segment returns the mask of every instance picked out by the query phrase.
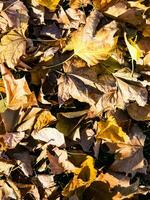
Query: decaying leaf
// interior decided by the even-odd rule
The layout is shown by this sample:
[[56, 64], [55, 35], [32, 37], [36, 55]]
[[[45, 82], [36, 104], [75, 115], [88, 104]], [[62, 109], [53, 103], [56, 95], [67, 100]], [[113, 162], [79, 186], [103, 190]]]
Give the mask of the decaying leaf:
[[96, 32], [96, 28], [102, 16], [98, 11], [93, 11], [87, 19], [86, 24], [84, 27], [77, 31], [73, 33], [71, 38], [70, 40], [64, 49], [64, 51], [67, 51], [74, 50], [74, 55], [77, 55], [88, 63], [88, 65], [93, 65], [97, 64], [100, 60], [105, 60], [109, 57], [116, 46], [117, 42], [117, 37], [114, 36], [118, 29], [117, 27], [117, 23], [114, 21], [106, 25]]
[[12, 30], [9, 32], [1, 38], [0, 51], [0, 61], [1, 63], [5, 63], [9, 66], [7, 67], [14, 69], [19, 62], [20, 61], [20, 57], [26, 54], [26, 48], [27, 40], [19, 30]]
[[100, 121], [98, 124], [98, 129], [96, 137], [97, 140], [103, 139], [110, 142], [116, 143], [125, 142], [125, 143], [129, 141], [129, 137], [128, 136], [117, 123], [116, 119], [112, 116], [109, 116], [107, 120], [105, 121]]

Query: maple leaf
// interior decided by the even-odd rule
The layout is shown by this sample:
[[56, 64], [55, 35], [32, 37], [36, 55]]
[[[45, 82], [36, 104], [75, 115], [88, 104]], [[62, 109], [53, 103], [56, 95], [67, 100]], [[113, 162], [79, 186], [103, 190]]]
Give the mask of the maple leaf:
[[84, 188], [89, 187], [91, 183], [95, 180], [97, 172], [97, 171], [94, 167], [94, 160], [91, 156], [87, 156], [85, 161], [82, 163], [80, 168], [75, 168], [77, 169], [73, 170], [74, 176], [73, 178], [64, 189], [62, 193], [64, 195], [62, 196], [67, 196], [67, 197], [73, 194], [77, 189], [81, 188], [81, 189], [83, 193]]
[[58, 4], [60, 0], [36, 0], [39, 4], [48, 8], [49, 10], [54, 11], [55, 11]]
[[97, 140], [103, 139], [107, 141], [113, 142], [114, 143], [127, 142], [129, 139], [128, 135], [127, 135], [117, 123], [116, 119], [113, 116], [109, 116], [107, 120], [103, 122], [104, 121], [100, 121], [98, 124], [98, 129], [96, 137]]
[[26, 45], [27, 41], [26, 39], [22, 34], [22, 33], [16, 30], [12, 30], [9, 32], [1, 38], [0, 51], [0, 62], [2, 63], [6, 63], [10, 68], [14, 69], [17, 64], [19, 63], [20, 59], [20, 57], [26, 54]]
[[88, 65], [93, 65], [97, 64], [100, 60], [105, 60], [109, 57], [116, 46], [117, 42], [117, 37], [114, 37], [114, 36], [118, 29], [117, 27], [117, 23], [114, 21], [108, 24], [103, 27], [94, 35], [97, 26], [101, 17], [102, 17], [100, 13], [97, 11], [93, 11], [87, 19], [86, 24], [83, 28], [81, 28], [77, 31], [73, 32], [71, 39], [69, 41], [63, 51], [67, 51], [74, 50], [74, 55], [77, 55], [88, 63]]
[[131, 130], [129, 135], [130, 139], [129, 142], [124, 143], [108, 144], [108, 145], [110, 149], [111, 150], [116, 152], [116, 159], [112, 165], [111, 166], [112, 171], [125, 172], [126, 174], [131, 173], [132, 175], [136, 173], [136, 172], [145, 173], [146, 173], [147, 163], [143, 155], [143, 149], [145, 138], [145, 134], [144, 136], [140, 128], [136, 125], [134, 125]]

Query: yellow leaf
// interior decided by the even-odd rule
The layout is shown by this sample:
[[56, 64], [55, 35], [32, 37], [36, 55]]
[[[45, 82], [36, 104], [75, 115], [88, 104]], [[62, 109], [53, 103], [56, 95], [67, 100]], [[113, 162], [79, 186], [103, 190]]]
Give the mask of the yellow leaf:
[[98, 131], [96, 137], [97, 140], [103, 139], [109, 142], [118, 143], [123, 142], [127, 142], [129, 139], [128, 135], [127, 135], [117, 123], [116, 119], [112, 116], [109, 116], [107, 120], [105, 121], [100, 121], [98, 124]]
[[35, 124], [34, 125], [34, 129], [39, 129], [37, 130], [41, 129], [46, 126], [54, 122], [55, 120], [56, 122], [56, 118], [51, 114], [51, 112], [44, 110], [46, 111], [44, 111], [39, 115]]
[[60, 0], [37, 0], [38, 3], [43, 6], [47, 7], [49, 10], [54, 11], [55, 11], [58, 4]]
[[0, 92], [1, 92], [5, 93], [5, 89], [4, 84], [2, 79], [0, 79]]
[[130, 38], [129, 42], [126, 36], [126, 33], [124, 33], [124, 36], [125, 42], [127, 46], [127, 47], [132, 59], [136, 61], [138, 61], [138, 59], [142, 56], [142, 52], [139, 47], [136, 43], [136, 42], [131, 40]]
[[64, 51], [67, 51], [74, 50], [74, 55], [78, 56], [87, 62], [88, 65], [93, 65], [97, 64], [100, 60], [105, 60], [109, 57], [116, 46], [117, 40], [118, 38], [114, 36], [118, 29], [117, 28], [117, 23], [114, 21], [108, 24], [103, 27], [94, 35], [95, 30], [99, 22], [99, 19], [103, 16], [97, 11], [93, 11], [88, 18], [85, 26], [72, 34], [72, 36], [70, 40], [64, 49]]
[[117, 2], [119, 0], [93, 0], [93, 4], [95, 8], [101, 11], [105, 10], [110, 6], [111, 6]]
[[88, 4], [89, 2], [90, 4], [90, 0], [70, 0], [70, 3], [69, 4], [71, 8], [75, 9], [80, 8], [80, 7]]
[[18, 64], [19, 60], [22, 55], [25, 55], [26, 51], [26, 39], [22, 34], [15, 30], [12, 30], [2, 37], [0, 47], [0, 62], [2, 63], [6, 63], [10, 68], [14, 69], [14, 67]]
[[7, 108], [14, 110], [21, 108], [26, 108], [30, 106], [37, 105], [37, 101], [35, 96], [33, 92], [30, 91], [28, 84], [25, 78], [26, 77], [24, 77], [20, 79], [14, 79], [14, 78], [10, 71], [2, 64], [0, 66], [1, 73], [3, 74], [3, 80], [6, 92], [6, 104]]
[[96, 179], [97, 170], [94, 167], [94, 161], [93, 157], [89, 156], [87, 156], [85, 161], [82, 163], [80, 168], [75, 168], [77, 169], [73, 170], [74, 176], [73, 178], [64, 189], [62, 193], [64, 196], [68, 196], [72, 195], [75, 191], [76, 190], [82, 187], [81, 191], [84, 188], [89, 187], [92, 182]]

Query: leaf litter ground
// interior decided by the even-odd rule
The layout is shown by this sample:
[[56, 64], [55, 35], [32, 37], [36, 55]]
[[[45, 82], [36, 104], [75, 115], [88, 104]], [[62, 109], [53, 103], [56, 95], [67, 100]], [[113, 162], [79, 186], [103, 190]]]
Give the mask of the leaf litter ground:
[[0, 35], [1, 39], [0, 46], [0, 199], [53, 200], [59, 199], [68, 200], [80, 200], [84, 199], [93, 200], [119, 200], [126, 199], [150, 200], [150, 103], [149, 95], [150, 87], [150, 2], [142, 0], [129, 1], [125, 0], [31, 0], [24, 1], [17, 0], [0, 1]]

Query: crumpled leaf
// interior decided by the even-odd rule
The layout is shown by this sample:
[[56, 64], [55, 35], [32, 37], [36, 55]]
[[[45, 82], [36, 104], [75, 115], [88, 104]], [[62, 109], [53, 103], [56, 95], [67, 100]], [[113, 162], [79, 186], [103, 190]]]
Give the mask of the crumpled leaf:
[[[21, 30], [23, 34], [24, 34], [26, 30], [27, 30], [29, 17], [27, 8], [26, 7], [20, 0], [18, 0], [12, 3], [11, 0], [8, 5], [7, 2], [4, 2], [4, 5], [2, 10], [0, 14], [1, 15], [0, 18], [2, 18], [1, 20], [0, 21], [1, 22], [2, 19], [5, 20], [6, 20], [7, 24], [5, 25], [8, 26], [10, 28], [17, 28]], [[6, 28], [3, 27], [3, 21], [2, 26], [2, 30], [3, 28], [5, 32], [6, 30]], [[6, 3], [6, 7], [5, 5]]]
[[46, 126], [51, 124], [52, 123], [56, 121], [56, 118], [52, 115], [50, 111], [44, 110], [43, 112], [38, 115], [40, 116], [38, 116], [36, 121], [34, 125], [34, 129], [38, 130], [41, 129]]
[[134, 125], [131, 130], [129, 135], [130, 139], [129, 142], [125, 143], [125, 142], [113, 144], [108, 144], [109, 148], [116, 153], [116, 159], [112, 165], [111, 164], [111, 169], [114, 171], [121, 172], [125, 172], [126, 174], [131, 173], [132, 175], [136, 173], [136, 172], [145, 173], [146, 173], [147, 163], [143, 155], [143, 148], [145, 139], [145, 135], [142, 132], [140, 128], [136, 125]]
[[8, 70], [5, 66], [1, 64], [0, 66], [1, 72], [3, 75], [3, 80], [6, 92], [6, 104], [7, 108], [9, 108], [13, 110], [16, 110], [22, 107], [23, 108], [35, 105], [37, 105], [37, 101], [35, 96], [33, 92], [30, 91], [28, 84], [25, 78], [26, 77], [19, 79], [14, 79], [13, 75], [11, 74], [10, 70]]
[[74, 176], [73, 178], [63, 190], [62, 192], [63, 196], [69, 197], [70, 196], [74, 194], [76, 190], [77, 190], [81, 189], [82, 191], [83, 192], [85, 188], [90, 186], [90, 185], [96, 178], [97, 171], [94, 167], [94, 159], [90, 156], [86, 156], [86, 160], [81, 164], [80, 168], [73, 170]]
[[53, 11], [55, 11], [57, 6], [58, 5], [60, 0], [36, 0], [39, 4], [46, 7], [50, 10]]
[[11, 170], [15, 165], [15, 163], [13, 161], [4, 159], [5, 158], [0, 158], [0, 173], [7, 175], [9, 175]]
[[25, 137], [25, 133], [23, 132], [18, 132], [14, 133], [6, 133], [3, 137], [5, 144], [5, 146], [6, 144], [8, 149], [12, 149], [16, 147], [19, 142]]
[[9, 179], [8, 180], [4, 181], [6, 180], [0, 180], [0, 198], [3, 199], [8, 199], [12, 198], [16, 200], [21, 200], [21, 194], [19, 190], [15, 184]]
[[37, 107], [31, 107], [33, 108], [26, 110], [28, 111], [21, 110], [19, 114], [18, 124], [17, 129], [17, 131], [22, 131], [31, 130], [33, 128], [38, 131], [39, 130], [49, 125], [53, 124], [56, 120], [56, 118], [52, 115], [50, 111]]
[[100, 121], [98, 124], [98, 129], [96, 137], [97, 140], [101, 140], [102, 139], [110, 142], [117, 143], [123, 142], [127, 142], [129, 141], [129, 137], [128, 136], [122, 129], [118, 124], [116, 120], [113, 116], [109, 116], [106, 121]]
[[86, 24], [84, 27], [73, 33], [71, 38], [64, 49], [64, 51], [69, 51], [74, 50], [74, 55], [77, 55], [88, 63], [88, 65], [93, 65], [97, 64], [100, 60], [105, 60], [109, 57], [116, 46], [117, 41], [117, 37], [114, 37], [114, 36], [118, 29], [117, 27], [117, 23], [114, 21], [108, 24], [103, 27], [95, 34], [94, 33], [96, 32], [96, 28], [102, 16], [98, 11], [94, 10], [87, 19]]
[[12, 30], [9, 32], [1, 38], [0, 51], [0, 62], [2, 63], [6, 63], [10, 68], [14, 69], [19, 62], [20, 61], [20, 57], [26, 54], [26, 49], [27, 39], [22, 34], [19, 30]]
[[42, 141], [47, 142], [52, 145], [54, 145], [58, 147], [62, 147], [60, 146], [64, 147], [65, 146], [65, 142], [63, 133], [59, 132], [57, 129], [48, 127], [49, 128], [44, 128], [38, 131], [34, 130], [31, 135], [32, 135], [32, 136], [34, 139]]

